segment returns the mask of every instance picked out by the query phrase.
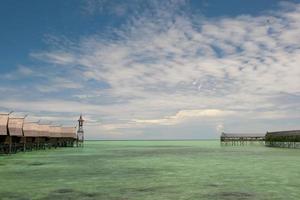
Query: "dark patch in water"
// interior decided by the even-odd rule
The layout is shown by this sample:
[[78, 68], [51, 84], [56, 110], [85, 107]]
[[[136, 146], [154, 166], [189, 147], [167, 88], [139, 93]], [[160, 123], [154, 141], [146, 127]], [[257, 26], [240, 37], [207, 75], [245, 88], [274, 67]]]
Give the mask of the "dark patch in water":
[[174, 186], [146, 186], [145, 187], [135, 188], [123, 188], [121, 189], [121, 193], [132, 192], [137, 193], [135, 192], [148, 193], [148, 192], [151, 193], [164, 191], [168, 191], [171, 189], [169, 188], [174, 188]]
[[79, 199], [90, 200], [103, 199], [103, 194], [99, 193], [91, 193], [79, 191], [73, 189], [65, 188], [60, 188], [62, 189], [58, 189], [51, 192], [46, 196], [40, 199], [41, 200], [56, 200], [60, 199], [67, 200]]
[[138, 192], [153, 192], [157, 190], [157, 188], [152, 188], [154, 187], [150, 188], [141, 188], [135, 190]]
[[221, 192], [217, 193], [209, 195], [208, 196], [213, 199], [231, 200], [243, 200], [256, 199], [254, 193], [242, 192]]
[[24, 196], [24, 194], [20, 194], [11, 192], [4, 192], [0, 193], [0, 199], [15, 200], [30, 200], [30, 198]]
[[36, 162], [34, 162], [32, 163], [27, 164], [30, 166], [38, 166], [45, 165], [47, 163]]
[[83, 192], [84, 196], [92, 198], [93, 197], [95, 197], [99, 194], [95, 193], [84, 193]]
[[75, 190], [66, 188], [63, 188], [61, 189], [56, 190], [53, 192], [58, 193], [70, 193], [75, 192]]

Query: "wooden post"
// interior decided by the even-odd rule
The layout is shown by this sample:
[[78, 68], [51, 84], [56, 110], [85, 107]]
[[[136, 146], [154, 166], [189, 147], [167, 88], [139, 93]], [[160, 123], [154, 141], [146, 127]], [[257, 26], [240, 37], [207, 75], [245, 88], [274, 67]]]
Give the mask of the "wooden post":
[[23, 137], [23, 150], [25, 153], [26, 149], [26, 137]]
[[12, 150], [12, 137], [10, 136], [8, 136], [9, 142], [9, 152], [7, 153], [11, 154]]
[[36, 138], [37, 142], [37, 151], [39, 148], [39, 137]]

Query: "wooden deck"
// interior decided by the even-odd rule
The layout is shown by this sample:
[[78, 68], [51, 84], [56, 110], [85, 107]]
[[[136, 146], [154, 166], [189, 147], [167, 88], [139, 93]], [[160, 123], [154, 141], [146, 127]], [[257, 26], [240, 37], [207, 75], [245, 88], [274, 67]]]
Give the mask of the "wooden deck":
[[221, 135], [220, 139], [221, 145], [229, 145], [233, 146], [250, 144], [256, 142], [264, 143], [265, 139], [265, 134], [259, 134], [255, 133], [251, 134], [247, 133], [248, 134], [236, 133], [224, 133], [224, 131]]

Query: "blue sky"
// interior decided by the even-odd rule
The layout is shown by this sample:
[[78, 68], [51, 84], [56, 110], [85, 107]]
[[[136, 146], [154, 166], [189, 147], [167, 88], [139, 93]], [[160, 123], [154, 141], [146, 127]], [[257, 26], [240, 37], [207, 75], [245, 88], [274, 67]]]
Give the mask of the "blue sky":
[[73, 124], [82, 111], [87, 120], [86, 126], [87, 138], [92, 139], [187, 139], [217, 138], [221, 131], [232, 132], [265, 132], [269, 130], [288, 129], [299, 129], [300, 107], [300, 1], [250, 0], [207, 1], [185, 0], [148, 1], [134, 0], [123, 1], [109, 0], [23, 1], [5, 0], [0, 2], [0, 71], [2, 75], [0, 81], [0, 111], [17, 110], [16, 115], [30, 114], [28, 120], [40, 119], [57, 123]]

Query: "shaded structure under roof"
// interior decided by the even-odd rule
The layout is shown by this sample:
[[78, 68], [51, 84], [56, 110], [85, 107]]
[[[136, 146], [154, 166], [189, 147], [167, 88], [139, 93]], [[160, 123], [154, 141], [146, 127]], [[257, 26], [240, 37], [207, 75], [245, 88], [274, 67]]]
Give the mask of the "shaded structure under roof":
[[289, 131], [281, 131], [271, 132], [267, 132], [265, 142], [266, 140], [266, 146], [273, 147], [280, 147], [295, 148], [299, 148], [300, 146], [300, 130], [291, 130]]

